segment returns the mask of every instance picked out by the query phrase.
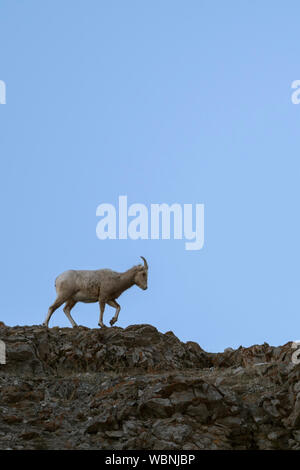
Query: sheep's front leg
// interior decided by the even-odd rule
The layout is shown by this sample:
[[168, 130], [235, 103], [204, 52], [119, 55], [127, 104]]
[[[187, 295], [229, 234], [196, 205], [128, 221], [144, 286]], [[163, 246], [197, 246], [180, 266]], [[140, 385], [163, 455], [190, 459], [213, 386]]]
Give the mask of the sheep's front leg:
[[108, 304], [109, 305], [117, 309], [116, 310], [114, 317], [110, 320], [110, 325], [112, 326], [116, 323], [118, 319], [119, 313], [121, 309], [120, 305], [114, 300], [107, 302]]
[[106, 327], [106, 326], [103, 322], [103, 316], [105, 308], [105, 302], [104, 302], [100, 300], [99, 299], [100, 310], [100, 314], [99, 321], [98, 325], [101, 327]]

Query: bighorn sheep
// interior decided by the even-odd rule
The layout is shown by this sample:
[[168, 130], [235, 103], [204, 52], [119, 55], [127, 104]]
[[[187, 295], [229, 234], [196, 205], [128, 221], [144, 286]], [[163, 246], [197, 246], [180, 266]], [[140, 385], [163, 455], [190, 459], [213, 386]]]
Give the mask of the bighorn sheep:
[[55, 310], [65, 303], [64, 312], [71, 323], [73, 327], [77, 326], [70, 313], [71, 310], [78, 301], [88, 303], [99, 302], [100, 308], [99, 326], [104, 327], [103, 318], [105, 303], [117, 309], [114, 316], [110, 321], [111, 326], [117, 322], [121, 306], [115, 301], [123, 292], [134, 285], [139, 286], [142, 290], [147, 290], [148, 265], [145, 258], [141, 257], [145, 265], [137, 265], [122, 273], [116, 272], [109, 269], [92, 270], [69, 270], [64, 272], [57, 277], [55, 281], [55, 285], [57, 293], [57, 297], [55, 301], [49, 308], [48, 313], [43, 325], [47, 327], [50, 319]]

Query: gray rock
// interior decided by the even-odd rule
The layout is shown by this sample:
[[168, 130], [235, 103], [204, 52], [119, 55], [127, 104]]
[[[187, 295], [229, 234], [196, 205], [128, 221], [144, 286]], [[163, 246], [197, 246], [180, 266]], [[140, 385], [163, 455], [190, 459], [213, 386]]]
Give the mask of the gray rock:
[[133, 325], [125, 329], [118, 327], [102, 329], [75, 328], [51, 328], [47, 330], [38, 326], [24, 326], [8, 327], [0, 323], [0, 333], [7, 346], [7, 364], [0, 366], [0, 449], [117, 449], [191, 450], [202, 449], [252, 449], [300, 449], [300, 365], [291, 363], [291, 343], [275, 348], [267, 344], [229, 350], [222, 353], [207, 353], [195, 342], [182, 343], [171, 331], [163, 334], [151, 325]]
[[173, 407], [169, 399], [165, 398], [153, 398], [141, 403], [138, 408], [139, 415], [145, 418], [145, 417], [162, 418], [166, 418], [170, 416], [173, 412]]
[[158, 438], [163, 440], [168, 441], [174, 442], [178, 444], [182, 444], [190, 435], [192, 432], [192, 428], [188, 425], [182, 424], [184, 425], [175, 425], [171, 423], [165, 421], [161, 421], [154, 424], [153, 431], [154, 435]]

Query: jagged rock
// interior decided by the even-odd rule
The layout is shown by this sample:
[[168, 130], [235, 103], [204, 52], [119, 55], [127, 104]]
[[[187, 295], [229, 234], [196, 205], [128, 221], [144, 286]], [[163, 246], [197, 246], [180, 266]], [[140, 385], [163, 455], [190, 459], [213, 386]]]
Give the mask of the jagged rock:
[[37, 325], [9, 327], [0, 322], [0, 339], [6, 342], [6, 364], [0, 364], [0, 449], [144, 449], [167, 450], [229, 449], [300, 449], [300, 365], [292, 363], [293, 349], [290, 342], [281, 347], [273, 347], [266, 343], [236, 350], [227, 347], [223, 353], [207, 353], [195, 342], [182, 343], [171, 331], [163, 334], [151, 325], [134, 325], [124, 328], [89, 329], [85, 327], [46, 329]]
[[114, 371], [119, 372], [140, 369], [145, 371], [160, 370], [183, 370], [190, 367], [208, 367], [211, 363], [210, 356], [200, 348], [191, 343], [184, 344], [171, 333], [162, 334], [154, 327], [150, 325], [133, 325], [124, 329], [117, 327], [102, 329], [89, 329], [81, 327], [72, 329], [68, 328], [52, 328], [47, 330], [43, 327], [9, 327], [1, 326], [0, 331], [1, 338], [7, 345], [7, 371], [16, 372], [20, 371], [33, 374], [42, 373], [52, 375], [53, 371], [63, 374], [78, 372], [87, 372]]
[[138, 410], [140, 416], [144, 417], [149, 417], [166, 418], [172, 415], [173, 411], [173, 407], [169, 399], [165, 398], [152, 398], [140, 404]]

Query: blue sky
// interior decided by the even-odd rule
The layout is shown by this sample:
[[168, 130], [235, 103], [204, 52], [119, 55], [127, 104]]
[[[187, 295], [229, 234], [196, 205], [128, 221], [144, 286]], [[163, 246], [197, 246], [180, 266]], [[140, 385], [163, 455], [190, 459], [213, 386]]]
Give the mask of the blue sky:
[[[278, 345], [300, 338], [299, 258], [299, 169], [300, 106], [291, 103], [291, 82], [300, 78], [299, 55], [299, 1], [263, 1], [152, 1], [54, 0], [50, 2], [2, 0], [0, 6], [0, 79], [7, 84], [7, 104], [0, 105], [1, 281], [0, 320], [9, 325], [41, 324], [55, 296], [54, 278], [64, 270], [110, 268], [121, 272], [138, 263], [142, 254], [149, 262], [149, 289], [145, 292], [135, 287], [120, 296], [121, 311], [117, 325], [123, 327], [138, 323], [150, 323], [163, 332], [171, 330], [183, 341], [196, 341], [207, 351], [264, 343]], [[205, 204], [205, 244], [201, 251], [185, 251], [183, 240], [99, 240], [96, 236], [96, 207], [102, 203], [117, 204], [119, 195], [127, 195], [129, 203]], [[76, 323], [97, 328], [99, 312], [98, 304], [77, 304], [72, 312]], [[53, 315], [49, 325], [70, 326], [60, 308]], [[107, 306], [104, 318], [107, 324], [114, 311]]]

